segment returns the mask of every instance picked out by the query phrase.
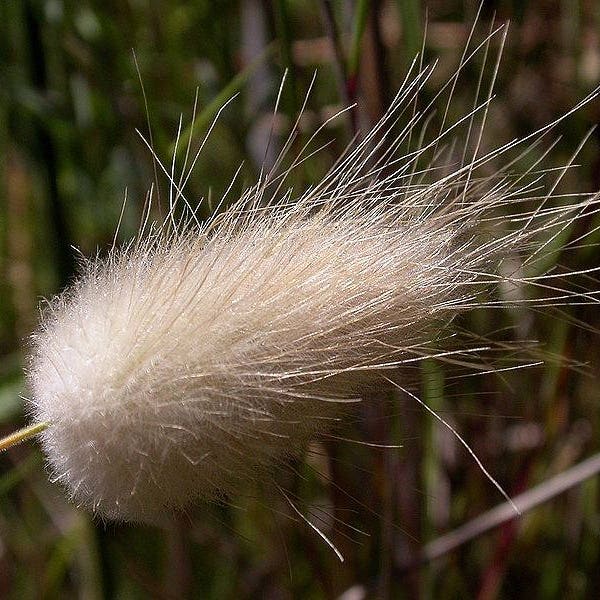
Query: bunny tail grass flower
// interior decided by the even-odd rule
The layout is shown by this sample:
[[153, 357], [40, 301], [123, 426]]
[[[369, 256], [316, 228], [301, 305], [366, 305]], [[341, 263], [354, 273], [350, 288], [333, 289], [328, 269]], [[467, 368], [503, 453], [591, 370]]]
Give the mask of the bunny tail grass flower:
[[[167, 510], [179, 510], [198, 500], [218, 500], [243, 492], [258, 482], [276, 485], [277, 471], [303, 452], [312, 438], [332, 428], [368, 390], [391, 384], [404, 390], [403, 369], [427, 356], [444, 355], [442, 340], [454, 315], [477, 306], [504, 302], [486, 293], [497, 283], [547, 286], [547, 303], [561, 302], [572, 295], [550, 277], [527, 268], [543, 257], [545, 242], [562, 232], [595, 204], [597, 197], [569, 196], [559, 204], [551, 203], [555, 186], [544, 196], [539, 190], [539, 164], [517, 177], [508, 169], [488, 175], [485, 167], [519, 144], [528, 146], [551, 128], [479, 156], [478, 130], [486, 120], [489, 98], [458, 122], [444, 126], [428, 143], [418, 130], [425, 131], [429, 112], [411, 110], [434, 67], [413, 68], [386, 114], [363, 139], [353, 143], [323, 179], [298, 197], [284, 186], [287, 174], [303, 159], [301, 154], [288, 168], [266, 173], [228, 209], [201, 223], [175, 221], [174, 206], [184, 201], [183, 188], [170, 173], [173, 196], [170, 215], [162, 226], [146, 226], [135, 241], [101, 259], [88, 260], [78, 281], [44, 310], [41, 326], [35, 335], [28, 374], [32, 394], [28, 406], [34, 422], [51, 424], [39, 434], [54, 479], [64, 484], [73, 500], [103, 518], [154, 522]], [[457, 159], [450, 141], [463, 128], [469, 130], [461, 144], [473, 148]], [[522, 257], [518, 274], [507, 273], [502, 259]], [[405, 115], [407, 123], [402, 129], [397, 122]], [[554, 178], [558, 184], [568, 165]]]

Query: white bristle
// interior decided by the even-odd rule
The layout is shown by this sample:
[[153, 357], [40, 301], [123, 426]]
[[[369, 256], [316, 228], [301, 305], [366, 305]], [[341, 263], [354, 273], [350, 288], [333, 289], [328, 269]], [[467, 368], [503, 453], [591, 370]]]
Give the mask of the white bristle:
[[[51, 424], [40, 436], [53, 476], [64, 484], [75, 501], [103, 517], [135, 521], [156, 520], [165, 510], [183, 509], [193, 501], [224, 498], [243, 491], [256, 482], [276, 481], [278, 468], [302, 453], [313, 436], [330, 428], [367, 389], [402, 377], [398, 368], [432, 354], [455, 314], [486, 302], [482, 294], [495, 282], [512, 280], [501, 260], [526, 252], [525, 266], [543, 252], [542, 232], [548, 239], [569, 225], [596, 201], [596, 197], [576, 199], [556, 210], [538, 192], [535, 174], [526, 179], [498, 174], [485, 178], [477, 172], [517, 143], [450, 168], [452, 152], [441, 169], [437, 147], [455, 133], [449, 126], [433, 141], [402, 157], [395, 154], [428, 118], [417, 112], [400, 134], [391, 135], [397, 119], [411, 104], [432, 70], [426, 69], [405, 83], [387, 114], [361, 142], [356, 142], [324, 180], [296, 200], [280, 189], [285, 176], [266, 176], [229, 209], [204, 223], [155, 228], [130, 245], [87, 263], [79, 281], [45, 310], [29, 368], [32, 418]], [[542, 283], [534, 277], [528, 280], [520, 262], [518, 285]], [[570, 293], [549, 282], [558, 303]], [[501, 214], [508, 208], [516, 215], [509, 224]], [[475, 113], [486, 113], [487, 101]]]

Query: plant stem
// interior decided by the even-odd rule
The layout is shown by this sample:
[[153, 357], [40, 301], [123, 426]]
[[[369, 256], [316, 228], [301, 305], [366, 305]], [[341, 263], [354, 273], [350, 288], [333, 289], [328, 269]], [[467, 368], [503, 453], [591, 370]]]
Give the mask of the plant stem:
[[0, 440], [0, 452], [4, 451], [33, 437], [50, 426], [49, 422], [40, 422], [21, 429], [1, 439]]

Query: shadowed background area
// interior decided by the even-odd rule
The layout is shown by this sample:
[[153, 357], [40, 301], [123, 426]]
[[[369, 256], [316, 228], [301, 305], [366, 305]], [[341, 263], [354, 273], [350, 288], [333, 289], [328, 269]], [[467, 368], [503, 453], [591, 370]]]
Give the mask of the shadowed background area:
[[[199, 144], [220, 107], [235, 93], [239, 96], [223, 111], [187, 184], [187, 199], [205, 199], [197, 214], [207, 216], [242, 162], [240, 177], [229, 199], [256, 180], [263, 165], [271, 166], [302, 107], [315, 70], [317, 74], [290, 153], [298, 152], [313, 131], [339, 110], [357, 101], [357, 107], [327, 126], [313, 145], [332, 142], [292, 172], [289, 183], [298, 191], [319, 180], [354, 135], [366, 130], [382, 115], [424, 42], [424, 63], [440, 61], [420, 99], [425, 106], [456, 69], [478, 9], [469, 2], [398, 0], [267, 0], [178, 2], [143, 0], [82, 1], [24, 0], [0, 4], [0, 428], [3, 435], [26, 423], [21, 395], [28, 395], [22, 375], [29, 336], [36, 325], [41, 298], [55, 295], [76, 276], [78, 255], [102, 254], [112, 245], [126, 192], [127, 197], [117, 241], [128, 241], [138, 229], [148, 189], [157, 180], [153, 217], [166, 213], [168, 185], [136, 129], [149, 141], [159, 158], [169, 165], [182, 113], [184, 134], [177, 151], [181, 159], [189, 134]], [[343, 564], [281, 498], [232, 498], [232, 505], [201, 506], [163, 528], [104, 525], [68, 504], [60, 487], [49, 483], [35, 442], [0, 454], [0, 596], [4, 598], [70, 597], [93, 598], [331, 598], [499, 597], [588, 598], [600, 587], [600, 489], [594, 477], [523, 516], [418, 567], [428, 543], [490, 509], [503, 500], [452, 435], [408, 397], [371, 397], [342, 430], [312, 445], [306, 459], [282, 476], [282, 485], [346, 556]], [[419, 364], [420, 398], [456, 427], [508, 493], [514, 496], [572, 467], [600, 450], [600, 407], [598, 393], [599, 308], [588, 303], [538, 313], [519, 309], [476, 310], [456, 324], [476, 334], [527, 347], [539, 339], [540, 347], [514, 356], [486, 357], [499, 367], [545, 359], [545, 365], [468, 378], [470, 370], [431, 360]], [[500, 0], [483, 3], [475, 38], [482, 40], [494, 24], [511, 23], [481, 152], [531, 132], [558, 117], [598, 85], [600, 78], [600, 8], [596, 1]], [[559, 247], [600, 226], [591, 214], [549, 248], [547, 269], [583, 270], [598, 267], [597, 233], [563, 254]], [[548, 168], [565, 164], [600, 115], [597, 99], [560, 125]], [[599, 135], [595, 130], [561, 183], [562, 190], [587, 193], [600, 188]], [[479, 53], [467, 67], [454, 92], [449, 120], [455, 120], [472, 108], [484, 57]], [[515, 166], [524, 171], [545, 151], [541, 147]], [[272, 112], [285, 68], [288, 72], [277, 116]], [[576, 284], [597, 291], [595, 279], [583, 277]], [[385, 450], [353, 441], [402, 446]], [[195, 126], [190, 128], [197, 89]], [[440, 112], [431, 119], [439, 128]]]

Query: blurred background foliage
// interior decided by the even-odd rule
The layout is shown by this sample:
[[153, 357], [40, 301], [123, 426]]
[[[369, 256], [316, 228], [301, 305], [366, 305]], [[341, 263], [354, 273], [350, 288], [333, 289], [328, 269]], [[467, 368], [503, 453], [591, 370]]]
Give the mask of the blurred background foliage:
[[[383, 112], [421, 46], [426, 24], [425, 61], [440, 60], [422, 95], [424, 105], [455, 70], [477, 11], [476, 3], [453, 0], [338, 0], [199, 0], [183, 3], [170, 0], [4, 0], [0, 6], [0, 428], [6, 434], [26, 422], [21, 395], [28, 394], [22, 374], [28, 336], [35, 326], [39, 301], [58, 292], [75, 276], [79, 252], [87, 256], [110, 249], [127, 189], [120, 241], [135, 235], [156, 167], [136, 128], [150, 140], [158, 157], [169, 164], [181, 114], [188, 135], [196, 89], [199, 98], [193, 138], [197, 146], [220, 106], [236, 92], [240, 95], [224, 110], [186, 186], [188, 199], [219, 198], [243, 160], [237, 191], [255, 181], [263, 162], [270, 162], [290, 131], [316, 69], [318, 75], [299, 126], [301, 144], [330, 114], [356, 100], [358, 108], [327, 127], [317, 141], [334, 141], [292, 173], [291, 183], [299, 190], [320, 178], [357, 130], [366, 130]], [[49, 483], [36, 444], [19, 446], [0, 456], [0, 598], [333, 598], [514, 598], [593, 598], [600, 587], [600, 512], [598, 479], [590, 480], [526, 515], [422, 567], [413, 566], [425, 544], [499, 503], [500, 497], [450, 433], [406, 398], [372, 398], [339, 435], [345, 438], [404, 445], [399, 449], [378, 449], [331, 438], [314, 444], [305, 461], [282, 475], [282, 484], [345, 554], [343, 564], [281, 498], [247, 497], [232, 500], [232, 506], [200, 506], [165, 529], [96, 523], [67, 502], [60, 488]], [[421, 367], [420, 396], [457, 427], [508, 492], [514, 495], [560, 472], [600, 449], [600, 405], [598, 401], [598, 308], [593, 306], [572, 306], [556, 312], [476, 311], [460, 324], [485, 336], [496, 330], [505, 341], [540, 340], [541, 352], [558, 357], [542, 366], [499, 375], [460, 377], [445, 365], [430, 360]], [[598, 84], [600, 77], [600, 6], [596, 0], [484, 1], [477, 39], [495, 22], [512, 21], [483, 145], [484, 150], [526, 134], [561, 115]], [[578, 167], [564, 177], [563, 189], [586, 193], [600, 188], [599, 137], [596, 131], [577, 158]], [[596, 100], [559, 127], [561, 138], [548, 165], [564, 164], [600, 114]], [[476, 56], [454, 92], [452, 120], [471, 108], [483, 60]], [[580, 269], [598, 267], [598, 250], [581, 243], [569, 253], [551, 252], [548, 269], [559, 263]], [[162, 214], [169, 182], [159, 174], [160, 200], [155, 197], [154, 216]], [[600, 225], [592, 215], [566, 234], [573, 238]], [[271, 115], [284, 69], [290, 69], [277, 118]], [[581, 280], [588, 289], [596, 289], [594, 280]], [[517, 166], [525, 170], [538, 153]], [[274, 142], [266, 153], [271, 126]]]

